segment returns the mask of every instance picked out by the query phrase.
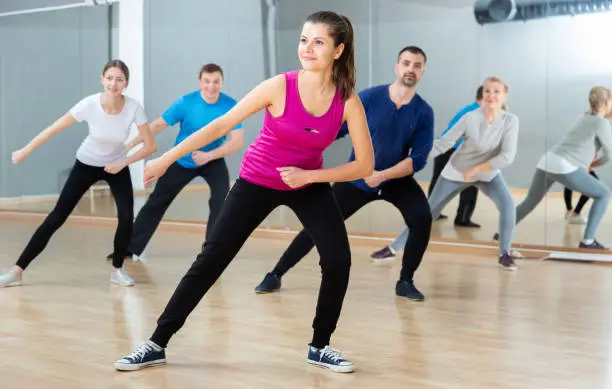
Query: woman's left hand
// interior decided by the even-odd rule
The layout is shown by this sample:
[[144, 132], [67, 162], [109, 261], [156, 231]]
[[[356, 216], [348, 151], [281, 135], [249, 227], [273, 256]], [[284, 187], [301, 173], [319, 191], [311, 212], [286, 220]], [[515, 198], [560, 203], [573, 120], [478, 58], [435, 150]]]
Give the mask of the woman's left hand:
[[126, 167], [124, 163], [122, 162], [115, 162], [109, 164], [105, 166], [104, 171], [111, 174], [116, 174]]
[[468, 169], [467, 169], [463, 172], [465, 181], [466, 180], [468, 180], [472, 178], [476, 175], [481, 172], [480, 167], [481, 166], [476, 166]]
[[294, 167], [282, 167], [276, 169], [280, 172], [281, 178], [285, 184], [292, 188], [298, 188], [306, 185], [312, 183], [311, 175], [310, 171]]

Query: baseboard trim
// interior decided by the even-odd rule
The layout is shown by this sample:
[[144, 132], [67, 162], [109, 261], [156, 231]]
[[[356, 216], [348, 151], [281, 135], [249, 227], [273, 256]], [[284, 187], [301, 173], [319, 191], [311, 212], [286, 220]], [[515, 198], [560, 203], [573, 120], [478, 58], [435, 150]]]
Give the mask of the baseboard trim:
[[[612, 263], [612, 254], [601, 254], [588, 250], [540, 245], [532, 245], [518, 244], [513, 247], [528, 257], [543, 260], [549, 259], [556, 260], [583, 261], [601, 263]], [[434, 238], [430, 240], [430, 246], [453, 247], [459, 250], [464, 249], [483, 251], [489, 253], [497, 253], [498, 247], [497, 242], [471, 241], [464, 241], [456, 239]], [[171, 229], [194, 233], [202, 234], [206, 227], [206, 222], [164, 219], [160, 224], [159, 228], [171, 230]], [[283, 238], [290, 239], [301, 230], [293, 228], [285, 228], [270, 226], [260, 226], [253, 232], [252, 236], [259, 237]], [[116, 217], [95, 216], [80, 214], [71, 214], [66, 222], [114, 226], [117, 221]], [[396, 236], [364, 233], [360, 234], [349, 233], [349, 239], [355, 243], [371, 244], [375, 242], [386, 243], [391, 243]], [[21, 219], [43, 219], [47, 216], [47, 212], [0, 211], [0, 219], [10, 220]]]

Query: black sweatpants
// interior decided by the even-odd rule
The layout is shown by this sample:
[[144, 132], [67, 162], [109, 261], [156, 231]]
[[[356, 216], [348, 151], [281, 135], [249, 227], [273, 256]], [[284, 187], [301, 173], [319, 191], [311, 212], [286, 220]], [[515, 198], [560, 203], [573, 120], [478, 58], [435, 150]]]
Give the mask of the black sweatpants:
[[[573, 210], [576, 214], [580, 214], [582, 209], [589, 199], [589, 197], [583, 194], [581, 196], [575, 209], [573, 209], [572, 203], [572, 199], [573, 191], [568, 188], [564, 188], [564, 198], [566, 206], [567, 211], [571, 211]], [[588, 173], [595, 178], [598, 179], [600, 178], [597, 175], [593, 170]]]
[[88, 189], [98, 181], [103, 180], [107, 182], [117, 205], [118, 225], [114, 239], [113, 267], [121, 268], [127, 251], [132, 231], [134, 198], [129, 167], [124, 168], [116, 174], [112, 174], [105, 172], [103, 167], [96, 167], [87, 165], [77, 160], [76, 161], [62, 190], [56, 205], [36, 231], [23, 251], [16, 264], [24, 269], [43, 251], [53, 234], [61, 227]]
[[177, 163], [172, 164], [164, 175], [160, 177], [153, 191], [138, 214], [134, 224], [134, 229], [129, 248], [130, 253], [141, 255], [151, 238], [168, 208], [174, 199], [185, 186], [196, 177], [202, 177], [209, 185], [211, 194], [209, 201], [209, 214], [206, 231], [207, 240], [218, 216], [229, 189], [229, 175], [225, 159], [217, 159], [197, 168], [186, 168]]
[[[455, 223], [467, 223], [471, 221], [476, 206], [478, 194], [478, 190], [476, 186], [470, 186], [463, 190], [460, 195], [459, 203], [455, 219]], [[441, 173], [452, 155], [455, 151], [455, 149], [450, 149], [449, 151], [434, 158], [434, 165], [432, 179], [428, 191], [428, 196], [429, 198]]]
[[[427, 199], [421, 188], [413, 177], [409, 176], [389, 181], [377, 192], [366, 192], [349, 183], [336, 183], [333, 187], [333, 191], [342, 213], [343, 219], [347, 219], [369, 202], [377, 200], [384, 200], [395, 206], [401, 213], [406, 224], [409, 228], [410, 234], [405, 246], [400, 277], [401, 280], [412, 280], [414, 274], [420, 264], [429, 242], [432, 222], [432, 217]], [[273, 271], [281, 276], [296, 264], [314, 247], [309, 231], [305, 229], [299, 233], [282, 256]]]
[[170, 339], [183, 325], [188, 316], [234, 258], [254, 229], [278, 206], [285, 205], [294, 211], [302, 224], [308, 230], [319, 251], [322, 276], [313, 327], [314, 331], [312, 342], [313, 347], [323, 347], [329, 344], [330, 338], [336, 327], [338, 321], [348, 284], [351, 263], [348, 237], [341, 214], [329, 184], [314, 184], [302, 189], [285, 191], [275, 190], [250, 183], [243, 179], [238, 179], [226, 198], [214, 228], [195, 261], [182, 279], [159, 319], [151, 340], [160, 346], [166, 347]]

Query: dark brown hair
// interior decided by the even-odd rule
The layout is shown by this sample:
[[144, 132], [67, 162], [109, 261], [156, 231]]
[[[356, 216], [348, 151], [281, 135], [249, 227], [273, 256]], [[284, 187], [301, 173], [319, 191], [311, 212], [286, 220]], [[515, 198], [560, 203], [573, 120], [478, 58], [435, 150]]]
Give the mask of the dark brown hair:
[[415, 55], [423, 55], [425, 64], [427, 61], [427, 57], [424, 51], [420, 48], [416, 46], [407, 46], [400, 50], [398, 54], [397, 61], [399, 62], [401, 55], [405, 52], [409, 52]]
[[209, 63], [202, 66], [199, 73], [199, 78], [201, 78], [203, 73], [213, 73], [218, 72], [222, 75], [220, 76], [223, 77], [223, 72], [222, 68], [218, 65], [213, 63]]
[[105, 65], [103, 69], [102, 76], [104, 76], [109, 69], [112, 68], [117, 68], [122, 71], [125, 77], [127, 83], [128, 81], [129, 83], [129, 69], [127, 65], [122, 61], [118, 59], [112, 59]]
[[476, 100], [478, 101], [483, 100], [483, 91], [484, 89], [482, 85], [478, 87], [476, 95]]
[[329, 28], [329, 35], [333, 38], [335, 47], [344, 44], [344, 48], [340, 57], [334, 61], [332, 72], [332, 78], [334, 83], [338, 89], [342, 100], [345, 101], [350, 97], [355, 87], [356, 81], [356, 75], [354, 49], [354, 34], [352, 25], [348, 17], [329, 11], [322, 11], [311, 14], [306, 21], [315, 24], [326, 24]]

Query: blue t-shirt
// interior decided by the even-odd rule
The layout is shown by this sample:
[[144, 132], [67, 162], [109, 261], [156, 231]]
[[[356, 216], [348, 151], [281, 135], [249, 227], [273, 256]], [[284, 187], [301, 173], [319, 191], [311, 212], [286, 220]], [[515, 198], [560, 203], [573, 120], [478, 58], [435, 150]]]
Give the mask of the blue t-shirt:
[[[479, 108], [481, 106], [476, 102], [465, 106], [453, 117], [449, 123], [448, 127], [441, 133], [440, 137], [446, 134], [464, 115]], [[463, 138], [461, 138], [452, 148], [457, 149], [463, 142]]]
[[[205, 126], [215, 119], [220, 117], [226, 113], [236, 105], [236, 101], [232, 98], [221, 92], [219, 99], [213, 104], [209, 104], [202, 98], [200, 90], [198, 90], [181, 97], [175, 101], [173, 105], [161, 115], [163, 119], [170, 127], [180, 122], [180, 128], [174, 146], [180, 143], [196, 131]], [[186, 168], [198, 168], [190, 153], [177, 160], [180, 165]], [[226, 140], [225, 136], [199, 149], [201, 151], [208, 152], [220, 147]], [[242, 122], [233, 129], [242, 128]]]
[[[425, 100], [416, 94], [410, 102], [399, 109], [391, 99], [389, 95], [389, 84], [369, 88], [360, 92], [359, 96], [364, 107], [372, 140], [375, 159], [375, 170], [379, 171], [387, 169], [409, 157], [413, 158], [413, 167], [415, 173], [423, 169], [426, 164], [428, 156], [432, 148], [434, 135], [434, 117], [433, 110]], [[361, 179], [350, 182], [362, 190], [370, 192], [378, 191], [386, 182], [375, 188], [370, 187]], [[345, 121], [337, 137], [340, 138], [348, 134], [348, 128]], [[355, 154], [353, 149], [348, 162], [355, 160]]]

